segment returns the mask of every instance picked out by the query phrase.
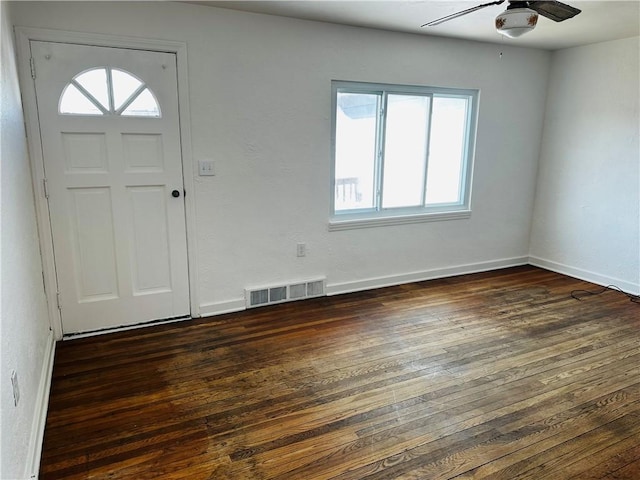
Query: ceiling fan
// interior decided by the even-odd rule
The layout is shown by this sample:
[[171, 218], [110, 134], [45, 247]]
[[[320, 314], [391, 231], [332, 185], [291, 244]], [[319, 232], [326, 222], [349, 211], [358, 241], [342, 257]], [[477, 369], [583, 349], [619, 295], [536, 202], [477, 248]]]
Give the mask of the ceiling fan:
[[[497, 31], [506, 36], [513, 38], [518, 37], [534, 29], [537, 23], [539, 14], [554, 21], [561, 22], [573, 17], [581, 12], [581, 10], [558, 1], [513, 1], [509, 0], [509, 4], [506, 10], [497, 16], [495, 20], [495, 26]], [[490, 6], [503, 4], [506, 0], [498, 0], [470, 8], [438, 19], [424, 24], [422, 27], [427, 27], [436, 26], [448, 21], [471, 13]]]

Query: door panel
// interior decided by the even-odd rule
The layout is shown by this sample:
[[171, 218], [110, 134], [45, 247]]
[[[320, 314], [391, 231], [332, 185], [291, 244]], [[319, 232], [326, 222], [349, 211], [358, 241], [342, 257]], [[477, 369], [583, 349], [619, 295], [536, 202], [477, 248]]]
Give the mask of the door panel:
[[108, 167], [107, 162], [106, 139], [104, 133], [80, 133], [62, 132], [63, 150], [66, 172], [68, 174], [101, 173], [107, 173]]
[[131, 222], [132, 226], [131, 249], [134, 253], [133, 278], [133, 289], [134, 295], [138, 295], [162, 292], [171, 290], [171, 277], [166, 212], [166, 196], [163, 186], [146, 186], [142, 187], [129, 187], [128, 191], [130, 202]]
[[172, 191], [183, 192], [175, 55], [168, 53], [32, 41], [31, 48], [36, 74], [36, 94], [43, 150], [44, 168], [49, 190], [49, 209], [64, 334], [94, 330], [189, 315], [189, 300], [184, 197], [172, 197]]
[[74, 270], [76, 281], [76, 295], [79, 302], [86, 302], [118, 298], [117, 272], [113, 239], [114, 235], [111, 193], [109, 188], [99, 187], [97, 188], [68, 188], [68, 208], [70, 225]]
[[128, 134], [122, 134], [122, 138], [125, 172], [130, 173], [164, 172], [164, 160], [163, 153], [162, 136], [158, 134]]

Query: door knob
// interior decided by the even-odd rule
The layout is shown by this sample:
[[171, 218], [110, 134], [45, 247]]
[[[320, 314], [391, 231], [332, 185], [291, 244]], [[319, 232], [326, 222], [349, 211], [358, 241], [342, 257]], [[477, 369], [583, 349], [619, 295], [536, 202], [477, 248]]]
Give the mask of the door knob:
[[179, 190], [173, 190], [172, 192], [172, 196], [175, 198], [179, 197], [180, 195], [180, 194]]

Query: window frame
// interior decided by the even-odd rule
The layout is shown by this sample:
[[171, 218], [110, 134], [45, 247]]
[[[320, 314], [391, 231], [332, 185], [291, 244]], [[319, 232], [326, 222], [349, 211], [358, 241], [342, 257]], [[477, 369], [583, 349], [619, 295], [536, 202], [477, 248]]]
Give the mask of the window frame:
[[[131, 118], [148, 119], [162, 119], [162, 110], [157, 97], [151, 88], [143, 80], [133, 73], [120, 68], [109, 65], [101, 65], [84, 70], [75, 74], [62, 90], [58, 100], [58, 115], [73, 117], [101, 118], [106, 117], [117, 117], [127, 119]], [[105, 85], [107, 96], [107, 106], [92, 93], [80, 83], [79, 78], [90, 72], [102, 70], [105, 72]], [[71, 87], [75, 88], [85, 99], [96, 107], [99, 113], [91, 113], [69, 112], [63, 111], [62, 105], [68, 91]], [[139, 82], [139, 85], [135, 88], [130, 93], [120, 104], [116, 109], [115, 102], [115, 95], [113, 75], [114, 70], [131, 77]], [[126, 113], [130, 106], [136, 102], [146, 90], [151, 96], [157, 109], [158, 115], [150, 115], [128, 114]]]
[[[331, 85], [331, 189], [329, 230], [339, 230], [411, 223], [469, 218], [471, 214], [471, 195], [478, 112], [479, 90], [411, 85], [403, 85], [332, 80]], [[423, 205], [404, 207], [382, 207], [384, 188], [383, 184], [387, 104], [389, 95], [398, 95], [421, 96], [430, 98], [426, 153], [422, 195]], [[347, 93], [379, 95], [377, 103], [374, 172], [375, 205], [371, 208], [343, 210], [335, 212], [336, 178], [337, 99], [339, 93]], [[431, 141], [433, 102], [435, 97], [463, 98], [467, 100], [467, 107], [461, 170], [460, 175], [460, 194], [457, 202], [447, 203], [425, 206], [426, 189]]]

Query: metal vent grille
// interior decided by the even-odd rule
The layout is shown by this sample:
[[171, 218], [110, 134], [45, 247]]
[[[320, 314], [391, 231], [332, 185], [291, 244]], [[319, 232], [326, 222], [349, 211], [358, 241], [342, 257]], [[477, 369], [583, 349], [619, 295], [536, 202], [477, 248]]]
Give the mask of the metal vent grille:
[[309, 282], [307, 284], [307, 296], [311, 297], [312, 296], [319, 296], [324, 294], [324, 281], [322, 280], [317, 280], [319, 281], [315, 281]]
[[314, 297], [325, 295], [325, 279], [314, 279], [316, 280], [303, 281], [282, 285], [276, 285], [264, 287], [248, 289], [245, 290], [245, 303], [247, 308], [255, 307]]
[[281, 286], [279, 287], [269, 288], [269, 302], [271, 303], [283, 301], [287, 299], [287, 286]]
[[293, 284], [289, 286], [289, 298], [293, 300], [293, 299], [297, 299], [307, 297], [306, 283], [300, 283], [298, 284]]
[[250, 292], [250, 296], [249, 301], [250, 306], [256, 306], [265, 304], [269, 303], [269, 293], [268, 289], [263, 289], [261, 290], [255, 290]]

